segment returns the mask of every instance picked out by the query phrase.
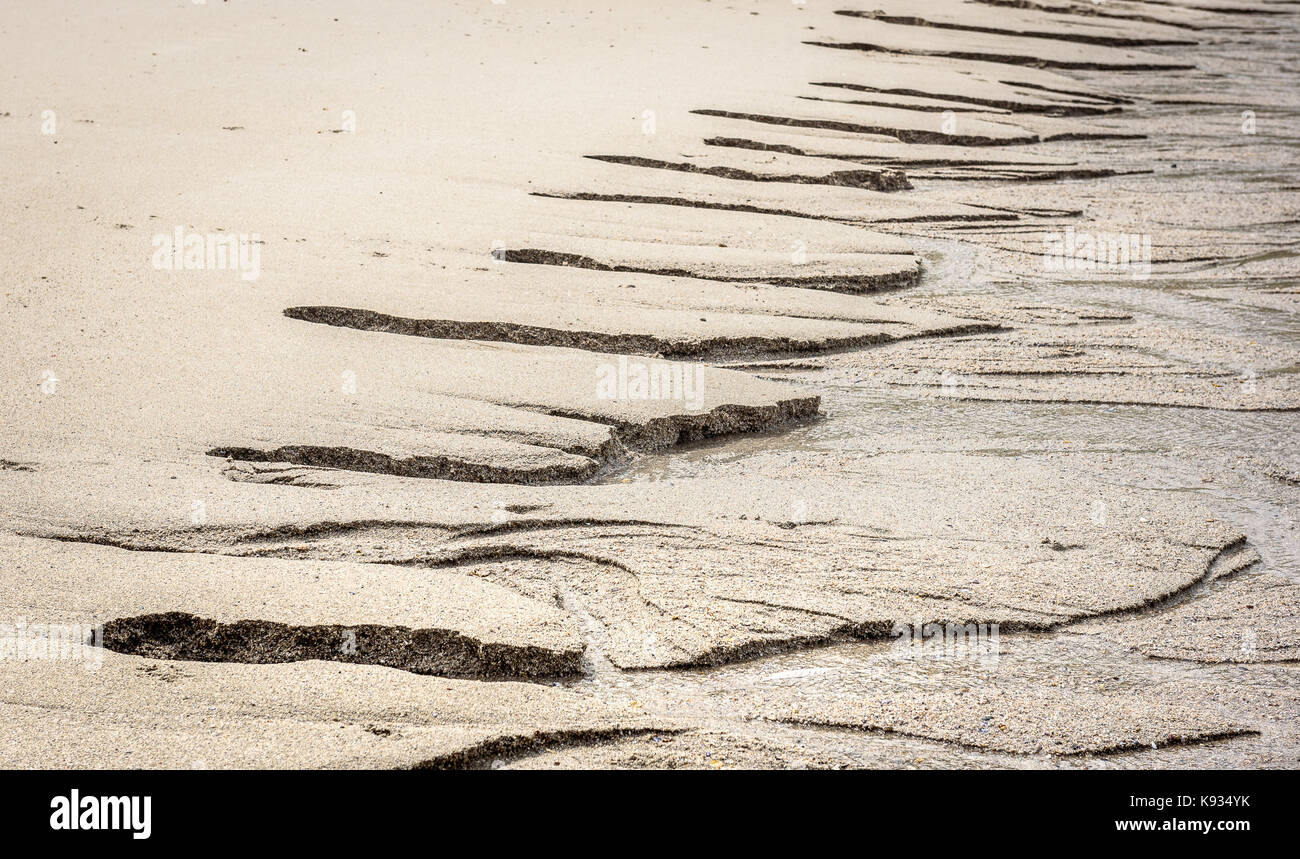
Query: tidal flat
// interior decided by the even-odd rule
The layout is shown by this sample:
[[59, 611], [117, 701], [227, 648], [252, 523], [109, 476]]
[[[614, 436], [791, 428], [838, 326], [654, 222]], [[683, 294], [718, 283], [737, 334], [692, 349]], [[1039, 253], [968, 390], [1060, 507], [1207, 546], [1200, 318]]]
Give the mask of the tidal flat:
[[1300, 768], [1300, 176], [1300, 6], [1261, 0], [965, 2], [592, 4], [250, 3], [124, 3], [67, 16], [42, 3], [6, 11], [0, 44], [13, 69], [0, 90], [4, 308], [0, 346], [0, 677], [7, 725], [0, 766], [39, 768]]

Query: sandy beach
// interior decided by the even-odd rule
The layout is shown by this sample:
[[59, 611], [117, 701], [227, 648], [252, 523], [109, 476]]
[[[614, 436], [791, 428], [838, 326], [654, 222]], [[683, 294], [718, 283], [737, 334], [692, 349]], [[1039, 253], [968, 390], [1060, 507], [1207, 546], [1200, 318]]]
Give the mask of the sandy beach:
[[7, 768], [1300, 769], [1300, 3], [1263, 0], [926, 0], [601, 3], [213, 0], [51, 2], [8, 7], [0, 19], [0, 258], [5, 306], [0, 337], [0, 766]]

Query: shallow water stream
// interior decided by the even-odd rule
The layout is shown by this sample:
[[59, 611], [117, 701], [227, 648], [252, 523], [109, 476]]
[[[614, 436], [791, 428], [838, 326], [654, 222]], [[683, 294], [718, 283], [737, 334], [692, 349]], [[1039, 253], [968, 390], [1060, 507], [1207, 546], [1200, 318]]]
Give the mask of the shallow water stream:
[[[1300, 540], [1294, 488], [1260, 473], [1260, 460], [1300, 465], [1296, 414], [1135, 405], [987, 402], [946, 399], [863, 380], [860, 384], [814, 386], [822, 398], [822, 419], [787, 430], [695, 444], [638, 460], [606, 477], [609, 482], [721, 480], [767, 469], [803, 454], [836, 454], [849, 470], [855, 458], [898, 452], [962, 453], [976, 456], [1038, 458], [1064, 470], [1079, 469], [1116, 485], [1168, 493], [1194, 493], [1220, 518], [1241, 530], [1264, 560], [1242, 575], [1272, 570], [1300, 583]], [[677, 671], [619, 672], [595, 654], [589, 676], [575, 686], [665, 716], [684, 716], [852, 764], [868, 766], [1109, 767], [1173, 767], [1300, 766], [1295, 703], [1300, 697], [1300, 665], [1204, 665], [1189, 661], [1155, 660], [1067, 629], [1058, 632], [1002, 636], [1003, 660], [994, 668], [974, 662], [969, 669], [996, 684], [998, 671], [1058, 678], [1109, 664], [1147, 676], [1153, 683], [1190, 684], [1234, 714], [1263, 718], [1262, 735], [1101, 756], [1063, 757], [993, 753], [898, 735], [796, 726], [753, 719], [746, 706], [756, 690], [777, 686], [821, 700], [877, 695], [883, 680], [905, 676], [923, 687], [936, 662], [899, 656], [890, 641], [847, 643], [791, 652], [718, 668]], [[1300, 342], [1300, 323], [1294, 314], [1225, 304], [1182, 292], [1207, 285], [1201, 279], [1139, 287], [1125, 281], [1076, 285], [1044, 282], [1001, 284], [1040, 305], [1099, 308], [1133, 317], [1116, 325], [1158, 323], [1237, 335], [1293, 346]], [[927, 276], [919, 291], [939, 295], [970, 291], [972, 282], [997, 280], [969, 276], [981, 255], [967, 244], [926, 241]], [[806, 372], [762, 370], [761, 374], [799, 382]], [[1293, 286], [1279, 278], [1259, 284], [1259, 288]], [[934, 682], [951, 682], [950, 671], [933, 672]]]

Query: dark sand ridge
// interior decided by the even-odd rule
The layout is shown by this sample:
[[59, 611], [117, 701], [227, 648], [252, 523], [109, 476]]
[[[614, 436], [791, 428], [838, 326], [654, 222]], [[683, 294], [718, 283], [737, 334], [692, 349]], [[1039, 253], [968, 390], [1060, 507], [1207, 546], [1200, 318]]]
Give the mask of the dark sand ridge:
[[[549, 23], [514, 7], [436, 28], [412, 8], [395, 11], [476, 77], [454, 89], [413, 60], [404, 95], [376, 94], [358, 104], [359, 134], [334, 134], [342, 106], [309, 114], [323, 67], [341, 84], [415, 49], [383, 32], [340, 43], [330, 16], [294, 21], [309, 58], [286, 70], [279, 43], [238, 41], [244, 74], [224, 97], [180, 99], [164, 123], [187, 137], [181, 156], [152, 104], [90, 100], [76, 63], [36, 57], [26, 75], [56, 63], [63, 146], [4, 123], [23, 205], [7, 351], [12, 367], [3, 508], [13, 529], [65, 542], [12, 541], [6, 551], [43, 564], [44, 552], [108, 553], [107, 570], [147, 565], [135, 582], [69, 583], [80, 604], [34, 577], [14, 584], [11, 606], [57, 618], [102, 608], [123, 650], [196, 659], [296, 660], [325, 652], [285, 648], [283, 630], [378, 629], [382, 665], [504, 678], [571, 658], [575, 634], [586, 640], [588, 660], [642, 668], [733, 660], [850, 637], [880, 636], [901, 613], [1036, 628], [1164, 601], [1198, 584], [1241, 535], [1190, 502], [1097, 486], [1135, 529], [1087, 527], [1069, 469], [999, 468], [959, 458], [882, 461], [872, 476], [799, 485], [791, 475], [685, 488], [485, 486], [360, 472], [528, 482], [583, 479], [632, 450], [782, 425], [816, 410], [815, 392], [706, 367], [706, 408], [594, 397], [594, 371], [616, 351], [711, 356], [821, 351], [956, 332], [971, 320], [928, 310], [924, 298], [891, 307], [827, 291], [907, 286], [917, 267], [905, 244], [845, 224], [949, 233], [986, 222], [1017, 225], [1075, 210], [1053, 193], [966, 194], [809, 183], [848, 169], [841, 159], [764, 163], [758, 147], [710, 146], [700, 172], [681, 169], [706, 141], [746, 129], [744, 140], [862, 141], [894, 153], [904, 139], [921, 160], [1036, 157], [1037, 141], [1130, 133], [1112, 117], [1060, 116], [1075, 106], [1117, 105], [1123, 74], [1096, 88], [1039, 68], [941, 57], [970, 32], [970, 53], [1014, 58], [1029, 50], [1078, 66], [1079, 43], [867, 21], [803, 7], [744, 17], [720, 9], [622, 13], [597, 25], [570, 11]], [[269, 759], [306, 765], [464, 763], [546, 742], [579, 744], [658, 724], [574, 705], [564, 690], [544, 690], [503, 717], [496, 704], [531, 687], [439, 681], [389, 669], [313, 662], [255, 668], [108, 655], [124, 702], [149, 701], [150, 716], [128, 729], [62, 666], [4, 663], [29, 740], [12, 761], [119, 764], [103, 747], [139, 749], [133, 763], [243, 765]], [[1071, 753], [1222, 737], [1250, 725], [1125, 686], [1082, 707], [1069, 696], [1009, 704], [1003, 737], [980, 737], [975, 709], [955, 699], [918, 735], [1006, 751]], [[363, 707], [341, 686], [337, 703], [271, 697], [212, 736], [178, 727], [188, 708], [157, 693], [159, 670], [202, 683], [246, 682], [253, 687], [392, 675]], [[147, 267], [150, 234], [177, 225], [263, 234], [263, 275], [253, 286], [229, 272], [159, 272]], [[930, 97], [994, 102], [1039, 97], [1044, 115], [959, 113], [954, 134], [934, 108], [816, 102], [850, 61], [871, 81], [895, 64]], [[166, 22], [185, 63], [138, 59], [154, 23], [123, 29], [115, 49], [128, 79], [160, 61], [177, 88], [237, 47], [191, 16]], [[233, 564], [240, 587], [153, 592], [146, 583], [168, 571], [167, 549], [215, 553], [209, 564]], [[342, 584], [318, 591], [246, 554], [253, 550], [322, 566], [322, 575], [370, 579], [363, 601]], [[431, 680], [458, 702], [450, 731], [397, 705], [415, 680]], [[738, 520], [755, 496], [788, 510], [797, 499], [822, 498], [836, 515], [817, 525], [789, 515]], [[116, 744], [72, 744], [41, 715], [49, 705], [73, 706], [96, 737], [130, 738]], [[409, 577], [407, 587], [456, 589], [436, 612], [400, 601], [401, 581], [360, 567], [358, 559]], [[882, 37], [890, 51], [863, 53], [796, 44], [807, 25], [838, 41]], [[1041, 16], [972, 8], [971, 26], [1041, 27]], [[1087, 45], [1098, 65], [1138, 67], [1178, 63]], [[361, 725], [390, 700], [400, 748]], [[546, 54], [573, 46], [572, 63], [531, 68], [539, 29]], [[227, 649], [221, 626], [253, 621], [254, 645]], [[317, 752], [328, 719], [348, 722], [338, 755]], [[299, 459], [298, 466], [222, 462], [209, 452]], [[278, 104], [229, 97], [275, 77]], [[919, 717], [911, 706], [864, 720], [882, 731]], [[944, 498], [956, 472], [990, 497]], [[73, 253], [52, 248], [48, 226], [80, 231]], [[490, 37], [500, 53], [477, 72], [473, 43]], [[48, 366], [61, 378], [57, 400], [33, 390]], [[621, 52], [590, 43], [591, 27], [613, 27]], [[187, 626], [139, 620], [170, 611], [200, 618]], [[14, 41], [45, 26], [35, 13], [15, 24]], [[1032, 713], [1058, 701], [1064, 715], [1047, 725]], [[200, 583], [212, 575], [207, 561], [180, 574]], [[140, 154], [148, 170], [119, 162], [124, 146]], [[285, 313], [286, 308], [337, 308], [343, 315]], [[444, 658], [452, 641], [478, 665]], [[339, 391], [340, 374], [354, 374], [357, 394]], [[194, 499], [205, 500], [205, 522], [190, 522]], [[1222, 406], [1208, 389], [1186, 404]], [[525, 650], [502, 654], [503, 629]], [[1068, 148], [1041, 157], [1082, 163]], [[762, 576], [734, 574], [740, 556]], [[662, 131], [643, 135], [646, 109]], [[479, 616], [451, 610], [482, 600]], [[40, 114], [35, 99], [11, 118]], [[545, 95], [518, 86], [532, 74]], [[94, 17], [78, 23], [99, 43]], [[250, 752], [246, 730], [267, 738]]]
[[1160, 2], [1156, 0], [1145, 0], [1141, 2], [1126, 2], [1122, 0], [1105, 4], [1105, 8], [1088, 0], [975, 0], [980, 4], [997, 8], [1012, 8], [1022, 11], [1046, 12], [1051, 16], [1048, 20], [1063, 23], [1081, 18], [1086, 21], [1099, 20], [1120, 26], [1141, 22], [1190, 31], [1223, 31], [1261, 24], [1235, 17], [1239, 15], [1276, 15], [1277, 10], [1260, 3], [1233, 4], [1226, 2]]

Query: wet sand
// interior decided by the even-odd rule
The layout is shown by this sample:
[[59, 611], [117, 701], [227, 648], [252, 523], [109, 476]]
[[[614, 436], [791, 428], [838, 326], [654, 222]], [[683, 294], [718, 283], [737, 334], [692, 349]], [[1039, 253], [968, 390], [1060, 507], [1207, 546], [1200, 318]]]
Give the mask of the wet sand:
[[[936, 1], [861, 13], [846, 7], [671, 4], [664, 12], [388, 2], [362, 16], [346, 4], [131, 5], [66, 21], [55, 8], [21, 11], [0, 32], [18, 70], [0, 92], [0, 134], [6, 149], [4, 450], [0, 450], [0, 631], [23, 644], [0, 659], [11, 731], [0, 762], [23, 767], [1296, 767], [1300, 762], [1300, 591], [1297, 272], [1297, 6], [1264, 2], [997, 4]], [[900, 633], [979, 630], [979, 649], [905, 650]], [[92, 630], [99, 647], [49, 659], [48, 624]]]

